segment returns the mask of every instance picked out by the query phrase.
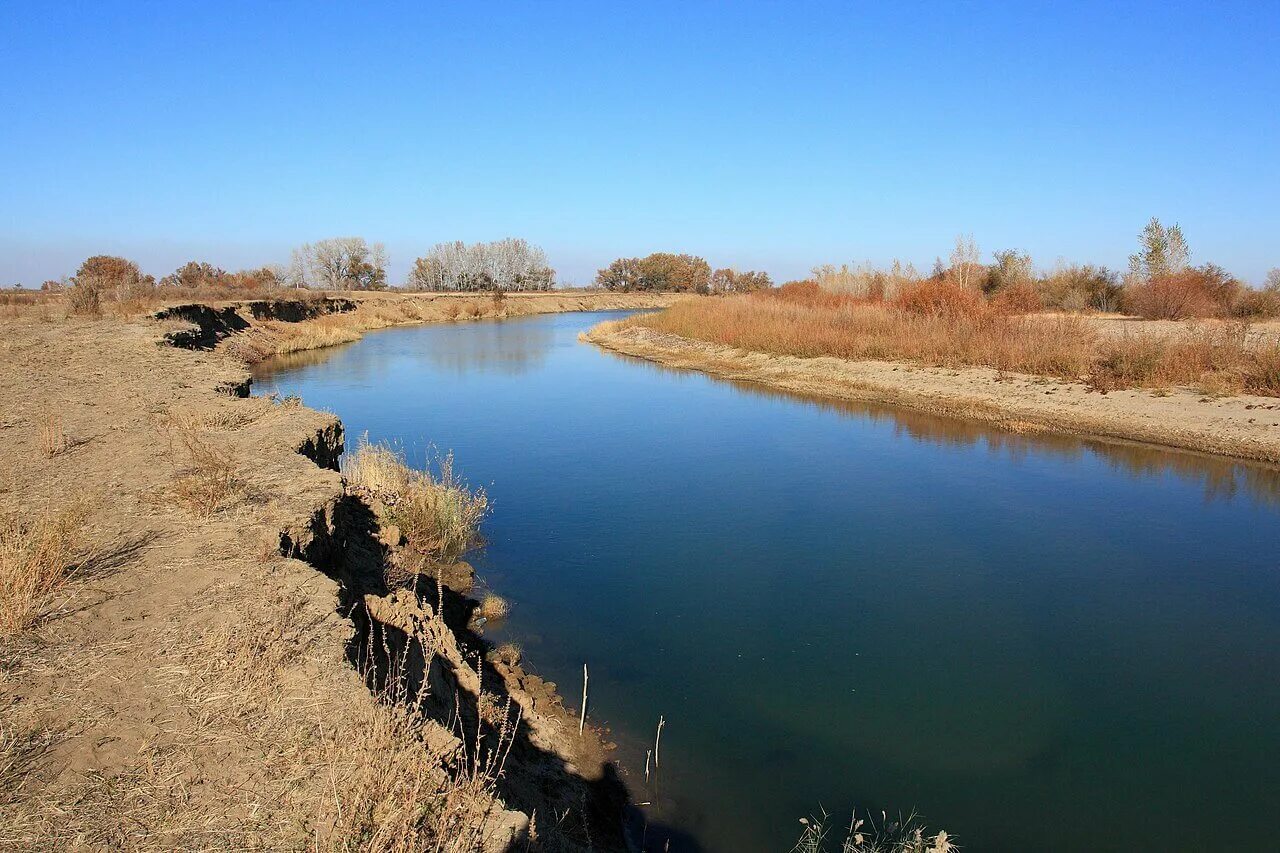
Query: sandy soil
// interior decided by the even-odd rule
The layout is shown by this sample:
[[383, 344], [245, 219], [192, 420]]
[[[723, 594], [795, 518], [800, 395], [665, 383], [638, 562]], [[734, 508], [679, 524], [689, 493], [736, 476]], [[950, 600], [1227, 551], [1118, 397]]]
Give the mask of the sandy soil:
[[[954, 370], [880, 361], [850, 361], [833, 358], [802, 358], [754, 353], [664, 334], [640, 327], [623, 327], [613, 322], [594, 327], [583, 337], [607, 349], [674, 367], [698, 370], [725, 378], [759, 383], [803, 395], [888, 404], [925, 412], [976, 420], [1018, 432], [1052, 431], [1119, 441], [1134, 441], [1271, 463], [1280, 463], [1280, 399], [1244, 395], [1215, 399], [1181, 389], [1167, 392], [1132, 390], [1099, 393], [1082, 384], [979, 368]], [[1097, 321], [1119, 327], [1129, 321], [1103, 318]]]
[[[249, 377], [243, 364], [224, 351], [193, 351], [163, 344], [179, 321], [13, 319], [0, 322], [0, 504], [37, 513], [78, 503], [88, 512], [83, 545], [94, 553], [93, 570], [76, 579], [41, 626], [0, 647], [0, 741], [8, 765], [0, 768], [0, 849], [323, 849], [370, 828], [349, 826], [363, 808], [377, 826], [393, 823], [385, 813], [411, 789], [391, 784], [426, 772], [424, 785], [446, 789], [488, 754], [475, 743], [503, 743], [495, 706], [521, 722], [507, 741], [504, 774], [466, 800], [466, 829], [485, 850], [525, 849], [534, 837], [567, 849], [619, 847], [618, 810], [624, 793], [597, 733], [578, 738], [576, 719], [550, 687], [515, 663], [486, 660], [484, 639], [469, 630], [468, 578], [442, 588], [415, 575], [414, 593], [386, 583], [413, 558], [383, 537], [366, 505], [347, 493], [334, 463], [343, 438], [337, 419], [293, 403], [241, 397]], [[431, 720], [405, 745], [355, 666], [378, 682], [413, 643], [429, 651], [408, 676]], [[177, 485], [193, 466], [190, 435], [232, 460], [235, 486], [215, 512], [203, 517], [178, 500]], [[55, 420], [67, 438], [67, 447], [51, 457], [42, 452], [41, 431]]]

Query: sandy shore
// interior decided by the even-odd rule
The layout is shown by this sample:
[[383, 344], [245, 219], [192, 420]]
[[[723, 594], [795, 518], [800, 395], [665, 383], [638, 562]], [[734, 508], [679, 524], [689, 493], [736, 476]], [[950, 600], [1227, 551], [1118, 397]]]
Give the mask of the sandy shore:
[[720, 377], [758, 383], [802, 395], [887, 404], [940, 415], [970, 419], [1017, 432], [1056, 432], [1119, 441], [1132, 441], [1269, 463], [1280, 463], [1280, 399], [1242, 395], [1216, 399], [1181, 389], [1164, 392], [1129, 390], [1100, 393], [1083, 384], [977, 368], [955, 370], [881, 361], [851, 361], [833, 358], [803, 358], [753, 353], [611, 322], [592, 328], [583, 338], [609, 350], [676, 368], [696, 370]]

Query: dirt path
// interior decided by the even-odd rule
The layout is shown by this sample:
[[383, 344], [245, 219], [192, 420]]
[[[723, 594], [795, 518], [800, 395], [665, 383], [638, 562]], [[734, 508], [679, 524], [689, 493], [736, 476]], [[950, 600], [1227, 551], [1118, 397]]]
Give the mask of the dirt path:
[[755, 382], [805, 395], [890, 404], [910, 409], [989, 423], [1017, 432], [1051, 431], [1107, 439], [1140, 442], [1271, 463], [1280, 463], [1280, 399], [1243, 395], [1215, 399], [1181, 389], [1163, 393], [1144, 390], [1097, 392], [1082, 384], [976, 368], [955, 370], [879, 361], [850, 361], [833, 358], [802, 358], [754, 353], [660, 333], [647, 328], [606, 323], [587, 331], [584, 338], [609, 350], [679, 368], [691, 369], [730, 379]]

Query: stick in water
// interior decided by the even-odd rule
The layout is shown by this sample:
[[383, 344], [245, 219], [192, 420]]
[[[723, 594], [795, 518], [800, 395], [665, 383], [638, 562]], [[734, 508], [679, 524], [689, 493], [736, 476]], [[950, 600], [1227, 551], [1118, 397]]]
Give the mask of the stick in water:
[[645, 773], [645, 777], [647, 783], [650, 778], [650, 766], [652, 754], [652, 750], [647, 750], [646, 752]]
[[654, 765], [656, 769], [659, 765], [660, 767], [659, 756], [659, 746], [662, 729], [665, 723], [664, 717], [660, 715], [660, 717], [657, 728], [657, 732], [655, 740], [655, 745], [653, 751]]
[[587, 709], [587, 695], [588, 673], [587, 666], [584, 662], [583, 671], [584, 671], [583, 680], [583, 689], [582, 704], [580, 720], [580, 728], [579, 732], [580, 736], [583, 734]]

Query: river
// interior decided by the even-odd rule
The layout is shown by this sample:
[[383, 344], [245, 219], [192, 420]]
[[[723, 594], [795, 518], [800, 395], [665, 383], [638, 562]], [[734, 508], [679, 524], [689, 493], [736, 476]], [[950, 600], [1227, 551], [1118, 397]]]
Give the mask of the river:
[[[1008, 434], [992, 428], [885, 408], [808, 400], [612, 355], [576, 340], [579, 332], [615, 314], [560, 314], [510, 320], [388, 329], [346, 346], [281, 358], [257, 370], [256, 391], [294, 394], [343, 418], [349, 436], [399, 442], [418, 464], [435, 448], [455, 453], [456, 468], [493, 498], [485, 549], [471, 558], [482, 578], [514, 606], [492, 638], [520, 642], [530, 668], [559, 683], [567, 702], [576, 706], [583, 662], [590, 664], [591, 717], [610, 726], [636, 799], [674, 833], [671, 850], [789, 851], [804, 816], [825, 809], [847, 823], [849, 808], [918, 812], [972, 851], [1040, 851], [1260, 849], [1271, 845], [1280, 778], [1280, 474], [1271, 469], [1129, 445]], [[660, 715], [666, 719], [655, 785], [644, 786], [643, 765]]]

